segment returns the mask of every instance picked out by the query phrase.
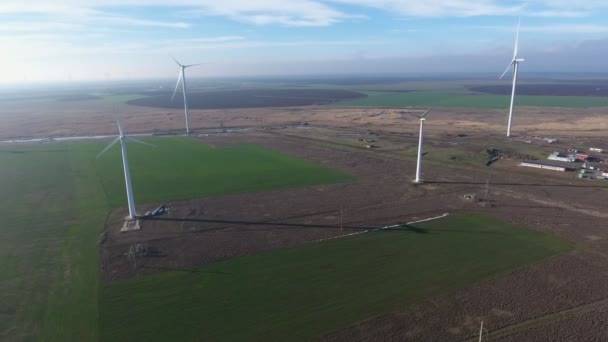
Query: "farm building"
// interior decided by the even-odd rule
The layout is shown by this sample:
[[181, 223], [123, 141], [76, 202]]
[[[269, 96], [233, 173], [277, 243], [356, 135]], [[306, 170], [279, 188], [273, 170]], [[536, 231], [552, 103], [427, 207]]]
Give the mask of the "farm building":
[[568, 169], [564, 166], [554, 164], [550, 164], [532, 161], [524, 161], [520, 163], [520, 166], [537, 168], [551, 170], [564, 172]]
[[562, 154], [559, 152], [554, 152], [548, 156], [547, 159], [556, 161], [569, 162], [573, 162], [577, 159], [572, 155], [566, 155]]
[[576, 155], [575, 153], [575, 158], [580, 161], [585, 162], [589, 157], [589, 155], [588, 154], [578, 153]]
[[605, 152], [604, 151], [604, 150], [600, 148], [591, 147], [590, 149], [589, 147], [589, 151], [601, 153]]
[[602, 176], [606, 178], [608, 178], [608, 170], [603, 170], [602, 172]]

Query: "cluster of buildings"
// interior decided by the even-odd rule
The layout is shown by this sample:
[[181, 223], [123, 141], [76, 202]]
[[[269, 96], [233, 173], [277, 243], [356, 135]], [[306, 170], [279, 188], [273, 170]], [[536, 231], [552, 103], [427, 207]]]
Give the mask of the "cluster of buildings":
[[[548, 160], [566, 162], [572, 163], [575, 162], [582, 162], [603, 163], [604, 161], [601, 157], [590, 155], [590, 154], [576, 148], [569, 148], [566, 153], [562, 153], [557, 151], [550, 154], [547, 158]], [[590, 148], [589, 151], [592, 152], [603, 153], [604, 150], [599, 148]]]
[[[551, 163], [547, 163], [536, 161], [523, 161], [520, 166], [544, 169], [563, 172], [568, 171], [572, 171], [579, 168], [578, 166], [570, 166], [571, 163], [583, 163], [578, 178], [591, 179], [608, 179], [608, 166], [606, 169], [602, 169], [602, 164], [607, 163], [602, 157], [595, 155], [591, 155], [577, 148], [569, 148], [566, 153], [564, 153], [557, 151], [550, 154], [547, 159], [551, 161], [561, 162], [565, 164]], [[589, 152], [604, 153], [604, 149], [594, 147], [589, 148]]]

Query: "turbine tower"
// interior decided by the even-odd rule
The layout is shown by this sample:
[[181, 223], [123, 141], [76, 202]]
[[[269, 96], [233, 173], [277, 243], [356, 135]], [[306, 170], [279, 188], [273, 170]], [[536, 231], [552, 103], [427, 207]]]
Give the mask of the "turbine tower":
[[425, 119], [425, 116], [430, 112], [431, 108], [428, 109], [428, 110], [421, 115], [417, 116], [418, 117], [420, 121], [419, 140], [417, 156], [417, 163], [416, 170], [415, 183], [421, 183], [422, 181], [420, 176], [421, 172], [421, 166], [423, 139], [423, 127]]
[[122, 156], [122, 161], [123, 165], [127, 196], [129, 213], [128, 219], [132, 220], [137, 218], [134, 199], [127, 154], [126, 142], [131, 141], [151, 146], [154, 146], [134, 138], [125, 136], [118, 120], [117, 119], [117, 124], [119, 132], [119, 136], [114, 140], [96, 156], [99, 158], [115, 144], [120, 141]]
[[513, 68], [513, 74], [512, 91], [510, 103], [510, 107], [508, 121], [507, 133], [507, 137], [511, 137], [511, 131], [512, 119], [514, 103], [516, 89], [516, 85], [518, 73], [518, 69], [519, 63], [524, 62], [524, 59], [518, 56], [519, 33], [520, 29], [520, 22], [518, 22], [513, 58], [511, 62], [504, 71], [498, 79], [502, 79], [512, 66]]
[[171, 101], [173, 101], [181, 80], [182, 82], [182, 89], [184, 101], [185, 119], [186, 129], [186, 133], [190, 135], [189, 116], [189, 112], [187, 99], [186, 82], [185, 73], [185, 69], [194, 66], [201, 64], [184, 65], [179, 62], [173, 57], [172, 57], [176, 64], [180, 67], [180, 71], [178, 77], [177, 83], [174, 92], [172, 96]]

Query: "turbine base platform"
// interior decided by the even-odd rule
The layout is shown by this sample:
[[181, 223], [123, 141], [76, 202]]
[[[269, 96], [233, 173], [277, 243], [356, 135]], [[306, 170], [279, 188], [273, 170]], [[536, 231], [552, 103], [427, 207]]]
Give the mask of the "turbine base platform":
[[120, 232], [137, 231], [141, 229], [141, 227], [140, 220], [136, 219], [134, 220], [125, 220], [123, 225], [121, 229], [120, 228]]

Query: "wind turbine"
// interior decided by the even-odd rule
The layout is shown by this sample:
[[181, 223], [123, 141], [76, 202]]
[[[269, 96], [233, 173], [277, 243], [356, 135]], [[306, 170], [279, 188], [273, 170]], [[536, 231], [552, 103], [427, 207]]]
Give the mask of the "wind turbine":
[[117, 124], [119, 132], [119, 136], [115, 139], [98, 154], [97, 158], [101, 157], [104, 153], [108, 151], [113, 145], [120, 141], [121, 148], [124, 173], [128, 203], [129, 214], [128, 219], [132, 220], [137, 218], [137, 214], [135, 209], [135, 205], [130, 175], [127, 152], [126, 143], [127, 141], [131, 141], [150, 146], [155, 146], [134, 138], [125, 136], [119, 121], [117, 119]]
[[180, 83], [180, 79], [182, 82], [182, 89], [184, 101], [185, 118], [186, 128], [186, 133], [190, 135], [189, 119], [189, 115], [187, 97], [186, 85], [185, 70], [187, 68], [195, 66], [200, 64], [183, 65], [179, 62], [173, 57], [172, 57], [176, 64], [180, 67], [180, 71], [175, 89], [171, 99], [173, 101]]
[[421, 169], [423, 138], [423, 127], [425, 119], [425, 116], [430, 112], [431, 108], [428, 108], [428, 110], [422, 114], [416, 116], [420, 119], [419, 141], [417, 156], [417, 161], [416, 172], [415, 183], [421, 183], [422, 181], [420, 177]]
[[519, 58], [518, 53], [519, 36], [520, 26], [520, 20], [518, 24], [515, 43], [513, 59], [498, 79], [502, 79], [512, 66], [513, 68], [513, 75], [512, 92], [511, 97], [509, 114], [508, 121], [507, 133], [507, 137], [511, 137], [511, 131], [512, 119], [514, 103], [518, 70], [519, 63], [524, 62], [525, 59]]

